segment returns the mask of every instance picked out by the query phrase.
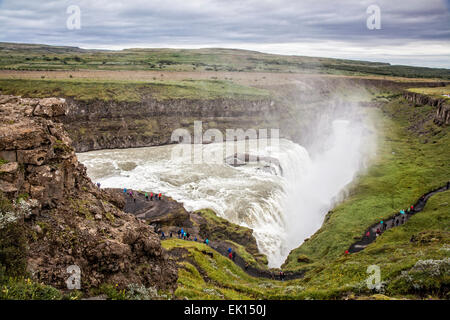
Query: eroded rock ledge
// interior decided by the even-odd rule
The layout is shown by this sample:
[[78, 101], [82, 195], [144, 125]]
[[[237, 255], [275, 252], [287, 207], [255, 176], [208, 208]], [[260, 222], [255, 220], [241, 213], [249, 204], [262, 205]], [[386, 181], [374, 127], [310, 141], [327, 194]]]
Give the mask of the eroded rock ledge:
[[78, 162], [69, 137], [59, 119], [66, 114], [67, 107], [64, 99], [49, 98], [45, 99], [26, 99], [18, 97], [0, 95], [0, 192], [11, 201], [15, 200], [19, 197], [25, 199], [30, 211], [24, 221], [27, 238], [27, 268], [34, 279], [64, 290], [68, 278], [67, 267], [74, 264], [81, 268], [82, 291], [106, 283], [117, 284], [122, 288], [132, 283], [155, 287], [159, 289], [172, 290], [176, 287], [177, 273], [175, 265], [168, 257], [162, 248], [158, 237], [151, 227], [137, 218], [120, 210], [123, 200], [112, 193], [98, 189], [90, 180], [86, 174], [86, 168]]

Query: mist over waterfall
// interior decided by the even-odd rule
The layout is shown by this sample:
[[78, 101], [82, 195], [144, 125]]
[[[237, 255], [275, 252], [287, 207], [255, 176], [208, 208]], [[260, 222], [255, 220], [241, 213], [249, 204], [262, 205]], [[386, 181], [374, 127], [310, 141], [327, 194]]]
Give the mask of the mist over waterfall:
[[[278, 151], [270, 147], [254, 149], [249, 146], [247, 152], [262, 157], [267, 156], [277, 160], [278, 164], [261, 162], [257, 162], [235, 167], [225, 163], [211, 164], [196, 164], [171, 158], [174, 145], [143, 148], [95, 151], [78, 154], [80, 161], [86, 165], [89, 175], [94, 182], [101, 182], [102, 187], [129, 188], [163, 193], [182, 203], [188, 211], [211, 207], [220, 216], [240, 225], [252, 228], [260, 251], [267, 255], [270, 267], [278, 267], [283, 263], [290, 251], [298, 246], [320, 228], [326, 214], [338, 200], [345, 187], [362, 167], [365, 152], [363, 140], [364, 126], [360, 121], [342, 118], [329, 121], [329, 127], [316, 142], [321, 147], [310, 153], [303, 147], [287, 139], [280, 139]], [[205, 151], [214, 152], [224, 147], [221, 142], [201, 146]]]

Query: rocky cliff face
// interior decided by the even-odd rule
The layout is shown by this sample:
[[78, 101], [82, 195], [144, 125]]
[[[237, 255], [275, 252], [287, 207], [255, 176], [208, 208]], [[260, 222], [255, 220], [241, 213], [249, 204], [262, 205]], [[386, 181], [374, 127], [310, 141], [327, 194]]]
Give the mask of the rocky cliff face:
[[203, 120], [203, 130], [211, 128], [220, 129], [224, 134], [226, 128], [279, 128], [284, 114], [280, 112], [279, 105], [270, 99], [253, 101], [229, 99], [178, 99], [159, 101], [151, 98], [147, 98], [140, 102], [91, 101], [87, 102], [68, 99], [68, 112], [63, 121], [73, 141], [74, 148], [78, 152], [101, 149], [124, 148], [161, 145], [171, 143], [171, 133], [178, 128], [185, 128], [191, 131], [196, 120]]
[[124, 206], [123, 200], [112, 193], [98, 189], [87, 176], [85, 167], [78, 162], [71, 144], [71, 140], [59, 120], [67, 114], [67, 106], [63, 99], [50, 98], [46, 99], [27, 99], [11, 96], [0, 96], [0, 164], [0, 192], [11, 201], [19, 197], [25, 200], [21, 203], [28, 209], [24, 219], [28, 239], [27, 268], [34, 279], [59, 288], [65, 288], [68, 277], [67, 268], [72, 265], [77, 265], [81, 270], [81, 278], [82, 290], [96, 287], [103, 283], [118, 284], [120, 288], [132, 283], [170, 290], [175, 288], [177, 277], [177, 270], [162, 248], [158, 237], [151, 227], [132, 215], [125, 213], [118, 208]]
[[436, 107], [436, 112], [434, 118], [434, 122], [439, 125], [450, 125], [450, 104], [448, 103], [448, 99], [442, 98], [435, 98], [422, 94], [408, 91], [404, 91], [403, 97], [410, 102], [419, 105], [428, 105]]

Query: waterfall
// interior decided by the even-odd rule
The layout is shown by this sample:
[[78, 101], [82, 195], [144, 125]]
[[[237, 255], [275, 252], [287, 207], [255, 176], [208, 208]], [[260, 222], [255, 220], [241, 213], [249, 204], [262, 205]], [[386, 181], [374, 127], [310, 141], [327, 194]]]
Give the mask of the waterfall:
[[[274, 167], [267, 170], [268, 165], [260, 163], [249, 163], [243, 166], [233, 167], [224, 163], [216, 164], [195, 164], [171, 158], [174, 145], [156, 147], [95, 151], [78, 154], [80, 161], [86, 165], [89, 175], [94, 182], [101, 182], [103, 187], [130, 188], [163, 193], [182, 203], [188, 211], [211, 207], [220, 216], [236, 224], [252, 228], [260, 251], [267, 255], [270, 267], [277, 267], [281, 265], [291, 250], [297, 247], [307, 238], [320, 228], [326, 213], [334, 204], [338, 195], [352, 179], [360, 167], [361, 159], [361, 129], [345, 120], [337, 120], [333, 122], [331, 134], [323, 138], [323, 151], [311, 156], [305, 148], [286, 139], [280, 139], [278, 151], [268, 147], [256, 150], [250, 148], [248, 152], [260, 156], [269, 156], [278, 160], [283, 172]], [[220, 142], [202, 146], [205, 152], [217, 151], [224, 147]]]

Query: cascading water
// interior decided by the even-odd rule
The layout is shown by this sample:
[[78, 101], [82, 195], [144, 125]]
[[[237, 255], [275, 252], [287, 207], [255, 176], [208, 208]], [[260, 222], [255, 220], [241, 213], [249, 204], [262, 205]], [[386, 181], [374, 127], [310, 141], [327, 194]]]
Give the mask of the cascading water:
[[[220, 216], [240, 225], [252, 228], [260, 250], [268, 256], [269, 266], [274, 267], [280, 266], [291, 250], [298, 246], [321, 226], [325, 214], [332, 206], [335, 198], [352, 179], [360, 167], [361, 159], [361, 127], [350, 125], [349, 121], [338, 120], [333, 122], [333, 128], [325, 144], [325, 151], [311, 158], [306, 149], [288, 140], [280, 139], [278, 151], [269, 147], [254, 149], [250, 146], [246, 152], [261, 156], [269, 156], [278, 160], [282, 173], [274, 164], [260, 163], [249, 163], [243, 166], [233, 167], [224, 163], [216, 164], [194, 164], [184, 159], [172, 159], [172, 152], [175, 145], [143, 148], [95, 151], [78, 154], [80, 161], [86, 165], [89, 175], [94, 182], [101, 182], [103, 187], [130, 188], [163, 193], [182, 203], [188, 211], [211, 207]], [[224, 146], [220, 142], [202, 146], [204, 152], [216, 151]]]

